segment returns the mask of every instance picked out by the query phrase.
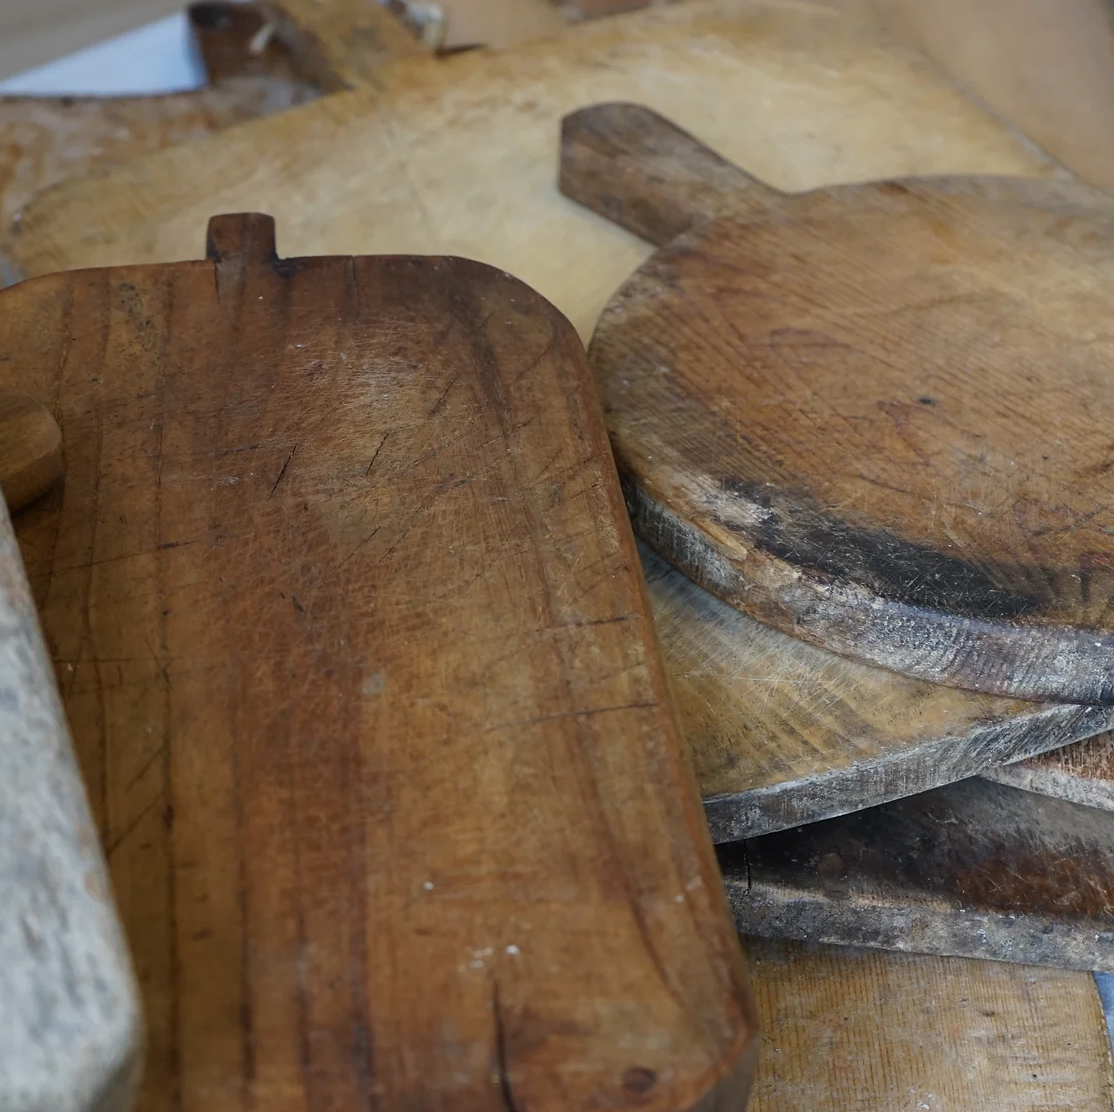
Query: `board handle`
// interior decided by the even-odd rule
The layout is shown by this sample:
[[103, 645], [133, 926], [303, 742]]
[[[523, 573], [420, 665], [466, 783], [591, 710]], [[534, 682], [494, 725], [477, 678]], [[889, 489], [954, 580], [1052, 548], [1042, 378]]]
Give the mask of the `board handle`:
[[604, 103], [578, 110], [562, 119], [559, 189], [568, 197], [655, 245], [663, 245], [695, 224], [727, 208], [738, 208], [742, 196], [763, 206], [784, 195], [759, 182], [664, 117], [643, 106], [626, 103]]
[[51, 412], [38, 400], [6, 387], [0, 387], [0, 487], [10, 513], [14, 514], [49, 491], [61, 477], [64, 471], [61, 432]]

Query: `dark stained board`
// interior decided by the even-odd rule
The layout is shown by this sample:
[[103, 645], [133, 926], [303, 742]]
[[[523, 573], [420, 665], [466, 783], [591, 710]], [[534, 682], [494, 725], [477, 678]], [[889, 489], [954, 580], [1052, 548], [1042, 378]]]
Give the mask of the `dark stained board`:
[[922, 953], [958, 955], [1087, 970], [1114, 970], [1114, 814], [975, 778], [883, 806], [721, 848], [721, 866], [740, 930], [759, 935]]
[[143, 987], [150, 1034], [143, 1109], [400, 1109], [737, 1108], [745, 1101], [757, 1040], [743, 962], [668, 694], [635, 552], [582, 347], [567, 320], [536, 294], [501, 271], [453, 258], [278, 258], [267, 217], [215, 219], [206, 262], [72, 272], [27, 281], [0, 293], [0, 383], [49, 401], [63, 431], [68, 462], [64, 486], [20, 515], [19, 537]]
[[682, 726], [691, 748], [714, 841], [733, 841], [851, 812], [959, 780], [1022, 756], [1041, 753], [1114, 726], [1114, 708], [1052, 703], [1031, 703], [931, 684], [840, 657], [759, 623], [724, 603], [640, 547], [659, 638]]
[[612, 298], [595, 331], [590, 354], [637, 531], [670, 562], [747, 614], [814, 644], [928, 681], [1021, 697], [1104, 703], [1114, 699], [1114, 505], [1108, 497], [1112, 453], [1114, 338], [1107, 327], [1114, 301], [1114, 213], [1105, 197], [1077, 183], [967, 177], [873, 182], [786, 196], [758, 182], [656, 114], [629, 104], [586, 108], [565, 119], [560, 186], [566, 194], [661, 247]]

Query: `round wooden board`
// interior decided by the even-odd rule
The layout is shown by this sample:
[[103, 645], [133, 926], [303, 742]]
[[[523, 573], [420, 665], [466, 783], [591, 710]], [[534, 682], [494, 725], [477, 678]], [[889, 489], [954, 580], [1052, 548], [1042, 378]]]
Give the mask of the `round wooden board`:
[[[686, 135], [693, 151], [679, 150], [675, 131], [657, 144], [647, 118], [670, 130], [669, 122], [631, 106], [600, 106], [619, 131], [624, 112], [636, 114], [640, 129], [617, 157], [627, 178], [601, 210], [653, 237], [683, 227], [686, 204], [693, 227], [658, 250], [610, 300], [590, 347], [613, 443], [640, 532], [669, 560], [744, 612], [815, 644], [933, 682], [1023, 697], [1106, 703], [1114, 699], [1114, 500], [1109, 495], [1114, 447], [1114, 214], [1094, 193], [1068, 184], [964, 178], [868, 183], [791, 196], [776, 193], [720, 162], [714, 184], [721, 216], [705, 218], [711, 154]], [[567, 131], [561, 187], [577, 194]]]

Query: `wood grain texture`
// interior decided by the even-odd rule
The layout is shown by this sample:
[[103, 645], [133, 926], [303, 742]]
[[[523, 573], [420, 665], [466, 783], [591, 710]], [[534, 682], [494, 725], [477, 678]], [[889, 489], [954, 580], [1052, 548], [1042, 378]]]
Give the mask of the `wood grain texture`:
[[739, 1106], [753, 1064], [754, 1030], [741, 959], [685, 753], [676, 732], [645, 595], [582, 348], [565, 319], [520, 282], [476, 263], [441, 258], [277, 258], [267, 217], [214, 220], [206, 262], [57, 274], [0, 293], [0, 379], [54, 400], [70, 458], [64, 492], [21, 515], [20, 537], [143, 984], [151, 1031], [145, 1108], [207, 1109], [330, 1107], [548, 1109], [597, 1106], [706, 1110]]
[[[647, 100], [710, 132], [722, 149], [788, 190], [876, 175], [955, 170], [1037, 174], [1053, 172], [1049, 162], [961, 96], [919, 57], [829, 12], [801, 4], [694, 3], [577, 29], [559, 41], [432, 62], [401, 61], [380, 73], [377, 88], [337, 96], [293, 114], [224, 134], [198, 148], [140, 162], [103, 180], [65, 185], [36, 204], [11, 247], [33, 269], [192, 256], [214, 194], [233, 207], [267, 206], [282, 214], [284, 243], [292, 250], [452, 251], [475, 256], [529, 279], [563, 309], [586, 337], [612, 290], [649, 252], [644, 244], [564, 199], [555, 190], [557, 126], [562, 113], [610, 94]], [[837, 722], [838, 733], [787, 734], [785, 755], [769, 754], [755, 789], [805, 780], [814, 803], [822, 795], [809, 778], [829, 760], [834, 779], [855, 789], [843, 797], [857, 807], [926, 783], [917, 777], [940, 775], [928, 760], [869, 772], [860, 786], [847, 763], [888, 750], [877, 716], [874, 730]], [[861, 681], [833, 676], [829, 661], [813, 686], [817, 707], [790, 698], [779, 717], [799, 727], [819, 722], [827, 732], [835, 717], [823, 714], [823, 700], [844, 708]], [[975, 696], [957, 724], [928, 726], [921, 706], [892, 706], [892, 722], [962, 738], [987, 707]], [[714, 794], [732, 790], [722, 777], [726, 731], [709, 725], [708, 773], [718, 768]], [[974, 760], [979, 746], [961, 741], [941, 767], [977, 771], [957, 760]], [[724, 113], [723, 103], [759, 100], [763, 112]], [[758, 675], [784, 675], [784, 663], [772, 658]], [[753, 816], [763, 824], [774, 819], [772, 804]], [[844, 808], [826, 799], [820, 814]], [[812, 748], [821, 759], [801, 766]]]
[[815, 1112], [822, 1109], [885, 1112], [1047, 1112], [1061, 1107], [1086, 1112], [1108, 1112], [1114, 1104], [1109, 1043], [1093, 980], [1089, 974], [981, 961], [796, 944], [750, 938], [745, 941], [764, 1035], [751, 1107], [756, 1112]]
[[1114, 735], [1104, 734], [1024, 760], [1009, 763], [983, 773], [998, 782], [1046, 795], [1058, 797], [1079, 804], [1114, 811]]
[[1105, 328], [1114, 269], [1114, 209], [1103, 195], [1077, 183], [962, 177], [863, 183], [788, 197], [754, 180], [737, 189], [719, 159], [668, 121], [637, 105], [611, 104], [581, 110], [566, 121], [562, 137], [562, 191], [659, 243], [668, 240], [612, 297], [594, 333], [590, 354], [637, 531], [666, 558], [733, 605], [769, 624], [823, 647], [928, 681], [1020, 697], [1104, 703], [1114, 700], [1114, 573], [1114, 510], [1108, 504], [1111, 338]]
[[[782, 189], [802, 189], [835, 181], [933, 172], [1052, 173], [1048, 160], [965, 98], [924, 59], [826, 10], [801, 4], [700, 1], [574, 28], [564, 36], [502, 52], [473, 52], [444, 59], [405, 61], [385, 68], [375, 88], [354, 91], [178, 149], [143, 159], [99, 180], [62, 185], [26, 209], [19, 233], [5, 248], [15, 271], [28, 275], [73, 267], [191, 257], [213, 205], [229, 211], [258, 208], [276, 213], [290, 252], [451, 253], [472, 257], [514, 273], [555, 303], [587, 337], [610, 293], [647, 254], [647, 247], [559, 196], [556, 190], [557, 136], [562, 115], [600, 99], [633, 99], [670, 112], [683, 126], [707, 128], [708, 140]], [[752, 104], [761, 97], [762, 112], [724, 112], [724, 104]]]
[[1043, 752], [1111, 727], [1114, 709], [1070, 704], [1038, 704], [973, 693], [918, 681], [831, 654], [763, 625], [720, 601], [643, 548], [641, 553], [657, 630], [683, 730], [690, 746], [714, 842], [730, 842], [852, 812], [959, 780], [1020, 756]]
[[208, 135], [221, 129], [306, 102], [320, 94], [320, 88], [298, 69], [285, 48], [274, 38], [262, 51], [253, 52], [250, 45], [265, 23], [254, 5], [208, 1], [189, 8], [191, 27], [207, 69], [210, 85], [196, 92], [137, 98], [0, 96], [0, 251], [9, 225], [33, 195], [68, 178], [76, 178], [135, 157]]
[[721, 848], [721, 866], [740, 930], [761, 935], [924, 953], [947, 954], [1087, 970], [1114, 970], [1114, 878], [1109, 863], [1114, 852], [1114, 815], [975, 778], [876, 808]]
[[386, 63], [408, 56], [425, 57], [429, 52], [384, 5], [375, 0], [261, 0], [260, 8], [272, 23], [278, 36], [293, 53], [301, 65], [328, 92], [370, 83]]
[[14, 390], [0, 387], [0, 486], [9, 512], [14, 514], [49, 491], [62, 476], [64, 469], [61, 432], [53, 416], [42, 402]]

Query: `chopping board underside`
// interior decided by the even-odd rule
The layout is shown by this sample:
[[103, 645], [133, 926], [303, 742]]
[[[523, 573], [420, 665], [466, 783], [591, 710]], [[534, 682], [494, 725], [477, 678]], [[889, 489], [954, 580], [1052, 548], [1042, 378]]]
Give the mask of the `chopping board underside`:
[[879, 807], [722, 847], [721, 866], [740, 930], [771, 936], [920, 953], [948, 954], [1114, 973], [1114, 817], [1107, 812], [974, 778]]

